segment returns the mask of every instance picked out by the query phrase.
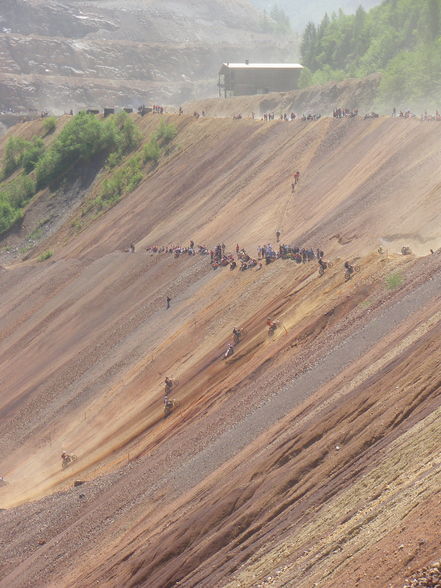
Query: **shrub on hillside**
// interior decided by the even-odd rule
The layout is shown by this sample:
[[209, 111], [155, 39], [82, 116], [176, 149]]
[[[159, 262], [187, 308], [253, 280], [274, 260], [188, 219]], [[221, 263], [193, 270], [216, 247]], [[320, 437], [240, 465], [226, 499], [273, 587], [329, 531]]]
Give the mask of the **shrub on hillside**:
[[3, 178], [6, 178], [19, 168], [21, 164], [24, 152], [29, 145], [29, 142], [19, 137], [12, 136], [8, 140], [5, 147], [5, 151], [3, 159], [3, 165], [2, 174]]
[[116, 126], [116, 146], [118, 151], [123, 154], [129, 153], [138, 147], [141, 141], [141, 133], [125, 110], [113, 116], [115, 117], [109, 120]]
[[[41, 137], [35, 137], [30, 141], [17, 137], [10, 137], [5, 148], [2, 173], [3, 177], [7, 177], [21, 167], [28, 174], [35, 169], [35, 180], [28, 175], [21, 176], [0, 189], [0, 233], [10, 228], [22, 215], [22, 210], [38, 189], [48, 186], [59, 180], [70, 170], [89, 161], [98, 155], [108, 154], [108, 167], [117, 166], [126, 154], [139, 146], [141, 138], [139, 131], [127, 113], [123, 112], [103, 120], [83, 112], [70, 119], [58, 136], [47, 150]], [[139, 156], [132, 159], [104, 183], [103, 190], [98, 199], [104, 203], [104, 207], [108, 207], [110, 202], [116, 202], [122, 194], [133, 190], [142, 179], [142, 158]], [[56, 118], [51, 117], [44, 121], [44, 129], [50, 133]]]
[[28, 202], [35, 192], [35, 182], [30, 176], [22, 175], [17, 178], [2, 188], [0, 190], [0, 200], [7, 202], [15, 209], [24, 207], [23, 206]]
[[16, 210], [6, 201], [0, 200], [0, 234], [6, 231], [11, 227], [20, 219], [22, 215], [20, 210]]
[[43, 128], [46, 134], [50, 134], [54, 132], [56, 128], [57, 120], [55, 116], [51, 116], [51, 117], [46, 118], [43, 123]]
[[81, 112], [74, 117], [68, 122], [54, 142], [37, 164], [36, 169], [38, 187], [44, 187], [56, 180], [75, 165], [89, 161], [97, 154], [105, 150], [114, 147], [114, 140], [113, 129], [99, 121], [94, 115]]
[[29, 176], [22, 175], [17, 178], [2, 188], [0, 188], [0, 233], [3, 233], [13, 226], [22, 216], [22, 210], [35, 193], [35, 181]]
[[38, 186], [43, 187], [49, 185], [58, 179], [75, 165], [82, 164], [89, 161], [99, 154], [106, 153], [110, 154], [117, 153], [111, 164], [116, 165], [122, 156], [139, 145], [140, 137], [139, 132], [127, 113], [121, 113], [103, 120], [97, 118], [91, 114], [80, 112], [68, 122], [52, 145], [37, 164], [36, 169]]
[[53, 252], [52, 250], [48, 250], [44, 252], [38, 257], [38, 261], [42, 262], [52, 257], [53, 256]]
[[177, 134], [177, 130], [175, 125], [167, 123], [166, 121], [162, 119], [160, 124], [154, 136], [155, 138], [160, 144], [164, 145], [170, 142], [175, 138]]
[[104, 181], [102, 190], [100, 196], [105, 201], [118, 201], [123, 194], [133, 191], [141, 181], [143, 176], [140, 156], [134, 156], [126, 164], [114, 172], [111, 177]]
[[161, 149], [156, 139], [157, 138], [153, 138], [144, 146], [143, 153], [143, 157], [144, 163], [151, 161], [157, 164], [160, 158], [161, 154]]
[[41, 158], [44, 154], [45, 150], [45, 146], [43, 141], [40, 137], [36, 137], [30, 142], [29, 142], [23, 153], [21, 164], [26, 174], [29, 174], [36, 166]]
[[39, 137], [34, 137], [30, 142], [19, 137], [10, 137], [7, 142], [4, 153], [2, 176], [6, 178], [22, 166], [26, 174], [33, 170], [44, 153], [45, 149], [43, 140]]

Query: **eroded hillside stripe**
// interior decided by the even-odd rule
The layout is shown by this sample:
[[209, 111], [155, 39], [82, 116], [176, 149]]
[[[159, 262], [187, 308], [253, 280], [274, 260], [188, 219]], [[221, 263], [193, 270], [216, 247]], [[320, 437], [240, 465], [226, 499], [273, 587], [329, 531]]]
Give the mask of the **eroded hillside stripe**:
[[279, 420], [288, 414], [292, 409], [365, 353], [410, 315], [420, 310], [433, 299], [440, 297], [441, 279], [441, 272], [437, 272], [430, 281], [420, 286], [405, 297], [382, 311], [366, 325], [327, 354], [317, 366], [299, 375], [278, 393], [271, 397], [241, 421], [223, 433], [208, 446], [194, 456], [171, 474], [171, 479], [180, 491], [193, 487], [218, 467], [236, 454]]

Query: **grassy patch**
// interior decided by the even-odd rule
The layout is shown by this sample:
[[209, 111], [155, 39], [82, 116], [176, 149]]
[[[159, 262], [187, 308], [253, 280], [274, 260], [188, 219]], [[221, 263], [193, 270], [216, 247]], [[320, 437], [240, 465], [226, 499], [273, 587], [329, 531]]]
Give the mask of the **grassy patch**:
[[44, 234], [44, 226], [50, 222], [52, 217], [48, 217], [43, 219], [42, 219], [38, 224], [36, 228], [29, 234], [27, 238], [32, 241], [35, 241], [40, 239]]
[[34, 241], [38, 240], [42, 237], [44, 232], [42, 227], [38, 227], [35, 229], [29, 234], [28, 239], [32, 241]]
[[52, 257], [53, 256], [53, 252], [52, 250], [48, 250], [40, 254], [39, 258], [38, 256], [38, 261], [41, 262], [46, 260]]
[[102, 188], [98, 196], [89, 202], [83, 212], [83, 216], [93, 213], [95, 216], [100, 212], [111, 208], [121, 200], [122, 196], [133, 191], [139, 184], [143, 178], [142, 161], [141, 155], [137, 155], [132, 157], [122, 166], [113, 172], [103, 183]]
[[364, 301], [360, 303], [360, 307], [364, 309], [366, 309], [372, 306], [373, 302], [370, 300], [364, 300]]
[[386, 286], [389, 290], [393, 290], [397, 289], [403, 285], [405, 281], [403, 276], [401, 273], [397, 272], [395, 273], [390, 274], [385, 278], [385, 282]]
[[26, 245], [20, 248], [19, 251], [20, 255], [24, 255], [30, 251], [33, 247], [33, 245], [29, 243], [29, 244]]
[[77, 232], [79, 232], [83, 229], [84, 225], [84, 223], [82, 220], [78, 219], [77, 219], [73, 221], [72, 221], [71, 225], [73, 229]]

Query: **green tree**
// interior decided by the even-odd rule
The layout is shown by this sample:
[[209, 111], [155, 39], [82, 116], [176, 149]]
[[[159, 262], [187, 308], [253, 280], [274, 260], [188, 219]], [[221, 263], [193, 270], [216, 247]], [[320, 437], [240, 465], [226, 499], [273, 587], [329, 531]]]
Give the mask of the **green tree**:
[[25, 175], [21, 175], [6, 186], [0, 190], [0, 199], [7, 202], [15, 210], [23, 207], [28, 202], [35, 192], [35, 181], [30, 177]]
[[5, 178], [18, 169], [21, 165], [24, 151], [29, 146], [29, 142], [19, 137], [12, 136], [7, 140], [3, 161], [3, 177]]
[[13, 208], [9, 203], [0, 199], [0, 234], [4, 232], [10, 228], [20, 217], [20, 215]]
[[305, 88], [312, 85], [313, 83], [313, 75], [311, 71], [308, 67], [303, 67], [305, 68], [301, 71], [298, 83], [298, 87], [301, 89]]
[[133, 121], [125, 111], [122, 111], [114, 116], [114, 119], [110, 119], [114, 122], [116, 129], [116, 144], [118, 151], [124, 154], [128, 153], [139, 146], [141, 139], [141, 135], [139, 130], [136, 126]]
[[315, 70], [317, 67], [317, 63], [316, 59], [318, 42], [317, 31], [314, 23], [310, 22], [307, 26], [305, 30], [301, 44], [301, 48], [302, 62], [305, 66], [311, 70]]
[[116, 128], [114, 124], [101, 121], [91, 114], [80, 112], [67, 123], [54, 142], [39, 160], [36, 166], [37, 183], [39, 188], [49, 184], [74, 166], [91, 160], [98, 154], [106, 151], [110, 152], [116, 149], [117, 137]]
[[383, 98], [390, 100], [401, 101], [417, 97], [434, 102], [439, 93], [441, 62], [438, 49], [441, 37], [441, 0], [390, 0], [366, 12], [360, 7], [354, 15], [346, 15], [340, 10], [337, 15], [333, 14], [330, 19], [326, 15], [317, 29], [311, 22], [306, 28], [301, 46], [303, 64], [311, 71], [312, 76], [305, 75], [302, 83], [316, 83], [331, 79], [338, 80], [345, 76], [363, 76], [376, 72], [384, 73], [381, 89]]
[[23, 153], [21, 164], [26, 174], [29, 174], [36, 166], [38, 162], [41, 158], [45, 152], [45, 148], [44, 141], [39, 137], [35, 137], [29, 144], [26, 148]]

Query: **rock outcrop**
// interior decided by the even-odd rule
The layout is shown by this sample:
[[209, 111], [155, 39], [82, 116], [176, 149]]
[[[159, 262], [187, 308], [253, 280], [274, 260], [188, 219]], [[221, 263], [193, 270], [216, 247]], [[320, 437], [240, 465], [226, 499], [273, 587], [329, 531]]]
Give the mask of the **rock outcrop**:
[[76, 2], [29, 0], [6, 0], [0, 19], [0, 102], [5, 110], [26, 111], [33, 108], [57, 111], [95, 105], [129, 105], [147, 102], [174, 103], [215, 94], [218, 67], [222, 61], [252, 59], [283, 59], [286, 55], [283, 45], [272, 37], [261, 32], [258, 13], [246, 0], [177, 2], [170, 0], [160, 2], [153, 0], [116, 2], [112, 0]]

